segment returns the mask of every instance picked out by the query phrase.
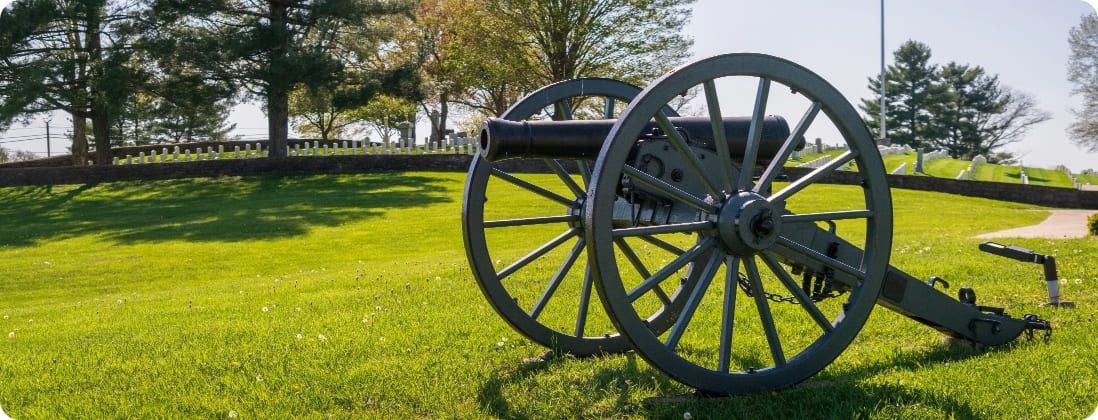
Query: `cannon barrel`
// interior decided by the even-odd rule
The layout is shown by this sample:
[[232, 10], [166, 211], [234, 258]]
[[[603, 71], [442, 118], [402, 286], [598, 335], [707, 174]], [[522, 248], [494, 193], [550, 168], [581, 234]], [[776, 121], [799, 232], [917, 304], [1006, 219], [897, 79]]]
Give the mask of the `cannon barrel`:
[[[595, 159], [600, 151], [616, 120], [514, 121], [490, 118], [482, 124], [479, 140], [482, 154], [489, 162], [515, 158]], [[763, 122], [761, 141], [758, 154], [760, 159], [766, 160], [775, 156], [791, 133], [785, 118], [778, 116], [766, 116]], [[702, 117], [670, 117], [670, 121], [686, 138], [689, 143], [715, 150], [710, 119]], [[751, 117], [723, 117], [726, 136], [733, 158], [743, 157], [751, 122]], [[652, 120], [643, 133], [657, 133], [658, 124]], [[801, 137], [795, 149], [802, 150], [805, 143]]]

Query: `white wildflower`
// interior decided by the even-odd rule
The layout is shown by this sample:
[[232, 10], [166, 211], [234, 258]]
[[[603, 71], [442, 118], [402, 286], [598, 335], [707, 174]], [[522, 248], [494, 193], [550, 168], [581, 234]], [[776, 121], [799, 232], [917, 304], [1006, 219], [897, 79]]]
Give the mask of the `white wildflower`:
[[8, 337], [10, 339], [14, 339], [15, 337], [15, 332], [9, 332]]
[[691, 413], [689, 412], [685, 412], [683, 415], [684, 420], [692, 420], [693, 417]]
[[327, 340], [326, 336], [322, 334], [318, 334], [318, 340], [322, 341], [326, 341]]
[[231, 410], [228, 413], [228, 418], [231, 419], [235, 419], [237, 418], [237, 414], [235, 411]]
[[265, 313], [269, 311], [269, 308], [267, 306], [263, 306], [261, 310]]

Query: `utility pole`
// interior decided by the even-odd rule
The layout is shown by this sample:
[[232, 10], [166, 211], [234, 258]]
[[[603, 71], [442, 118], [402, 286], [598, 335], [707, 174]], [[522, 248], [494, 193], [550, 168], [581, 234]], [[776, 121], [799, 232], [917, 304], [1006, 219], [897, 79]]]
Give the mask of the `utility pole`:
[[881, 60], [880, 83], [880, 136], [881, 142], [887, 142], [886, 119], [886, 84], [885, 51], [885, 25], [884, 0], [881, 0], [881, 4], [880, 8], [881, 14]]
[[47, 158], [52, 157], [51, 152], [51, 143], [50, 128], [50, 124], [52, 120], [51, 118], [47, 118], [45, 122], [46, 124], [47, 149]]

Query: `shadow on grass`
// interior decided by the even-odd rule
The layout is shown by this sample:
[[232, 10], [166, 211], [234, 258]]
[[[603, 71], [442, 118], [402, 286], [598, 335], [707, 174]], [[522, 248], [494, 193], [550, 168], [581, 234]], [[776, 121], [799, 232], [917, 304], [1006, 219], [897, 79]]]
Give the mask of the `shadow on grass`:
[[335, 226], [353, 221], [377, 217], [390, 209], [415, 208], [452, 200], [439, 181], [428, 177], [400, 174], [370, 174], [355, 176], [273, 176], [237, 178], [203, 178], [72, 186], [47, 186], [12, 188], [0, 191], [0, 216], [7, 231], [0, 238], [0, 246], [28, 246], [38, 242], [87, 235], [100, 235], [105, 239], [127, 244], [179, 240], [199, 242], [214, 241], [234, 242], [286, 238], [304, 234], [312, 226]]
[[[646, 399], [641, 407], [631, 406], [632, 387], [621, 385], [627, 381], [652, 384], [658, 389], [675, 389], [679, 387], [673, 380], [646, 366], [637, 367], [638, 357], [630, 353], [619, 368], [605, 368], [597, 371], [583, 387], [601, 390], [605, 396], [598, 406], [605, 406], [604, 412], [553, 412], [553, 417], [579, 417], [590, 416], [607, 417], [634, 414], [655, 418], [683, 418], [688, 411], [695, 418], [863, 418], [868, 413], [906, 415], [915, 414], [928, 417], [980, 418], [982, 414], [962, 399], [954, 398], [946, 392], [934, 392], [912, 385], [871, 383], [866, 380], [882, 373], [899, 370], [916, 372], [928, 366], [963, 360], [989, 352], [1008, 351], [1013, 345], [987, 350], [958, 349], [943, 347], [898, 352], [884, 361], [828, 374], [819, 374], [798, 385], [774, 392], [726, 397], [711, 397], [696, 393], [658, 396]], [[541, 362], [527, 363], [516, 369], [504, 371], [492, 376], [481, 387], [479, 397], [483, 408], [497, 417], [521, 419], [542, 417], [548, 414], [515, 406], [508, 399], [509, 388], [515, 392], [536, 387], [539, 382], [538, 375], [545, 373], [552, 375], [561, 358]]]

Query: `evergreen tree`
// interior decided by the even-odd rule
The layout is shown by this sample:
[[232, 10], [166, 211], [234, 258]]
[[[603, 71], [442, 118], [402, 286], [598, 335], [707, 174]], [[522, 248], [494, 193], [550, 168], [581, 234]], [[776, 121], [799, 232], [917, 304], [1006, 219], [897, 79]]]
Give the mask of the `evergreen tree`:
[[68, 0], [62, 1], [29, 0], [14, 3], [0, 17], [0, 125], [16, 120], [25, 120], [33, 115], [60, 110], [72, 115], [74, 164], [83, 166], [88, 160], [89, 119], [93, 129], [99, 163], [110, 163], [110, 129], [119, 106], [141, 80], [141, 72], [130, 65], [131, 50], [125, 46], [128, 39], [112, 32], [128, 19], [133, 4], [104, 0]]
[[[991, 161], [1009, 160], [1013, 157], [1001, 148], [1020, 139], [1031, 126], [1050, 119], [1050, 115], [1036, 107], [1036, 101], [1030, 96], [1000, 84], [998, 76], [989, 74], [981, 67], [952, 62], [942, 67], [930, 62], [930, 46], [914, 41], [907, 41], [894, 53], [895, 63], [887, 68], [886, 112], [888, 136], [892, 143], [925, 148], [944, 149], [952, 156], [963, 159], [970, 159], [981, 154]], [[879, 77], [869, 79], [869, 88], [875, 95], [862, 100], [861, 108], [866, 114], [866, 124], [875, 130], [880, 126]]]
[[345, 108], [364, 103], [378, 93], [411, 94], [416, 86], [414, 67], [404, 66], [373, 71], [359, 65], [364, 61], [347, 53], [351, 33], [364, 40], [372, 39], [372, 25], [392, 16], [411, 16], [412, 1], [393, 1], [339, 0], [315, 1], [274, 0], [263, 2], [241, 2], [218, 0], [156, 0], [150, 21], [170, 24], [156, 36], [160, 56], [178, 57], [194, 71], [202, 72], [206, 78], [230, 83], [250, 98], [264, 102], [268, 119], [271, 157], [285, 157], [289, 123], [289, 95], [299, 86], [324, 87], [342, 90], [334, 95], [335, 106]]
[[[930, 63], [931, 50], [927, 45], [910, 39], [894, 52], [894, 64], [888, 66], [886, 73], [886, 97], [887, 138], [893, 143], [918, 148], [926, 146], [928, 142], [939, 137], [941, 133], [935, 124], [932, 109], [947, 99], [946, 88], [937, 82], [938, 66]], [[862, 100], [862, 109], [868, 115], [866, 124], [873, 129], [880, 127], [880, 81], [879, 77], [869, 79], [869, 88], [875, 95], [871, 98]]]

